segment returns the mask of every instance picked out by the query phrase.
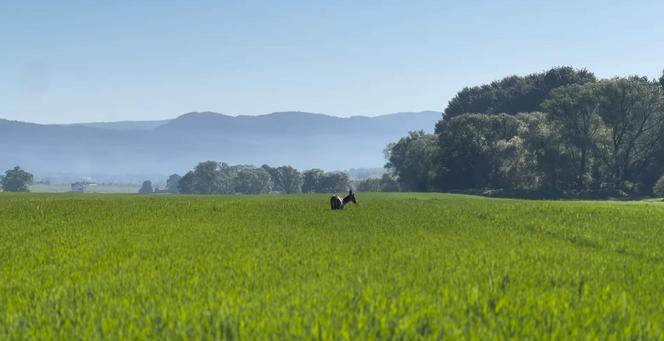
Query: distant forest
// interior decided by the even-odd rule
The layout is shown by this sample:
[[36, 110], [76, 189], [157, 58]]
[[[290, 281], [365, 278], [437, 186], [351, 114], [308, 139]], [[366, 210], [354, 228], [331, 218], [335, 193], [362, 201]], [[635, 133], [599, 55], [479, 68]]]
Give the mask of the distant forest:
[[402, 189], [410, 191], [483, 191], [488, 194], [529, 195], [536, 197], [554, 197], [633, 196], [652, 195], [654, 186], [664, 173], [664, 73], [658, 81], [638, 76], [599, 79], [588, 70], [569, 67], [557, 67], [545, 72], [522, 76], [511, 76], [485, 85], [463, 88], [449, 103], [435, 129], [435, 133], [412, 132], [386, 148], [387, 167], [396, 178]]
[[[352, 188], [362, 191], [399, 191], [399, 184], [388, 174], [383, 174], [381, 178], [371, 178], [354, 182], [346, 172], [328, 172], [318, 169], [310, 169], [302, 172], [290, 166], [273, 167], [266, 165], [259, 167], [248, 165], [230, 165], [224, 162], [206, 161], [198, 164], [193, 169], [182, 176], [174, 174], [168, 178], [165, 189], [154, 188], [151, 181], [145, 181], [139, 191], [144, 194], [157, 192], [166, 193], [201, 194], [262, 194], [275, 192], [287, 194], [298, 193], [342, 193]], [[351, 170], [357, 173], [363, 173], [358, 170]], [[373, 172], [367, 171], [367, 175]]]

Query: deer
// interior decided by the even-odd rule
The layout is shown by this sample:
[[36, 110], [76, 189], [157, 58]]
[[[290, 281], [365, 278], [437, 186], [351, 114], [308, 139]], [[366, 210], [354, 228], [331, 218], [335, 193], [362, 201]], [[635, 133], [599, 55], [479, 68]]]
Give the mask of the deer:
[[352, 189], [350, 189], [347, 196], [342, 199], [337, 195], [332, 196], [330, 199], [331, 209], [334, 210], [338, 210], [343, 209], [344, 206], [349, 203], [352, 202], [357, 205], [359, 205], [356, 200], [355, 195], [355, 194]]

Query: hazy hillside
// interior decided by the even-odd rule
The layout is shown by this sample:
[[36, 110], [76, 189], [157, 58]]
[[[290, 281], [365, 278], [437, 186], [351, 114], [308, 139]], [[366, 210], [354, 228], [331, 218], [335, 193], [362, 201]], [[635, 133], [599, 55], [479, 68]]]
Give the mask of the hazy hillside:
[[108, 122], [101, 122], [79, 123], [69, 125], [71, 126], [80, 126], [98, 128], [108, 129], [115, 130], [150, 130], [158, 127], [167, 123], [172, 120], [157, 120], [155, 121], [130, 121]]
[[168, 174], [187, 170], [201, 160], [218, 160], [234, 164], [243, 163], [259, 165], [265, 163], [273, 165], [289, 164], [299, 168], [322, 168], [327, 170], [372, 167], [381, 167], [384, 163], [383, 150], [388, 143], [395, 141], [411, 130], [432, 130], [441, 113], [430, 112], [401, 113], [372, 117], [360, 117], [342, 118], [320, 114], [297, 112], [283, 112], [257, 116], [231, 116], [215, 113], [189, 113], [172, 120], [137, 122], [119, 122], [64, 125], [44, 125], [4, 120], [0, 120], [0, 167], [4, 169], [16, 165], [20, 165], [38, 175], [61, 173], [92, 174]]

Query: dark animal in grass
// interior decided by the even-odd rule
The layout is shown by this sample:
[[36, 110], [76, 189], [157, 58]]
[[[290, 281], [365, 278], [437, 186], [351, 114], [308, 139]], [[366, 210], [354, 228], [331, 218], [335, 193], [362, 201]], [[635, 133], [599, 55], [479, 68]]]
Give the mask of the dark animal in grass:
[[356, 200], [355, 194], [351, 188], [348, 195], [342, 199], [337, 195], [332, 196], [330, 199], [331, 209], [334, 210], [338, 210], [343, 209], [343, 207], [347, 204], [351, 202], [358, 204]]

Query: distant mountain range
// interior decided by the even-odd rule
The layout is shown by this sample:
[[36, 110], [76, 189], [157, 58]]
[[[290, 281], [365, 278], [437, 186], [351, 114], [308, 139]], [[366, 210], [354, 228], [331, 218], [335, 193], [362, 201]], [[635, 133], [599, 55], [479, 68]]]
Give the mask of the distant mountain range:
[[299, 169], [320, 168], [327, 170], [382, 167], [385, 162], [383, 151], [387, 144], [396, 141], [412, 130], [432, 131], [441, 116], [440, 112], [425, 111], [391, 114], [372, 117], [358, 116], [343, 118], [328, 115], [302, 112], [280, 112], [255, 116], [232, 116], [210, 112], [198, 112], [188, 113], [171, 120], [126, 122], [82, 123], [63, 125], [47, 125], [5, 120], [0, 119], [0, 170], [18, 165], [38, 175], [61, 174], [162, 174], [181, 173], [191, 168], [200, 161], [209, 160], [223, 161], [232, 164], [250, 164], [291, 165]]
[[107, 122], [80, 123], [70, 124], [64, 126], [78, 126], [85, 127], [98, 128], [112, 130], [151, 130], [168, 123], [174, 120], [156, 120], [154, 121], [129, 121]]

